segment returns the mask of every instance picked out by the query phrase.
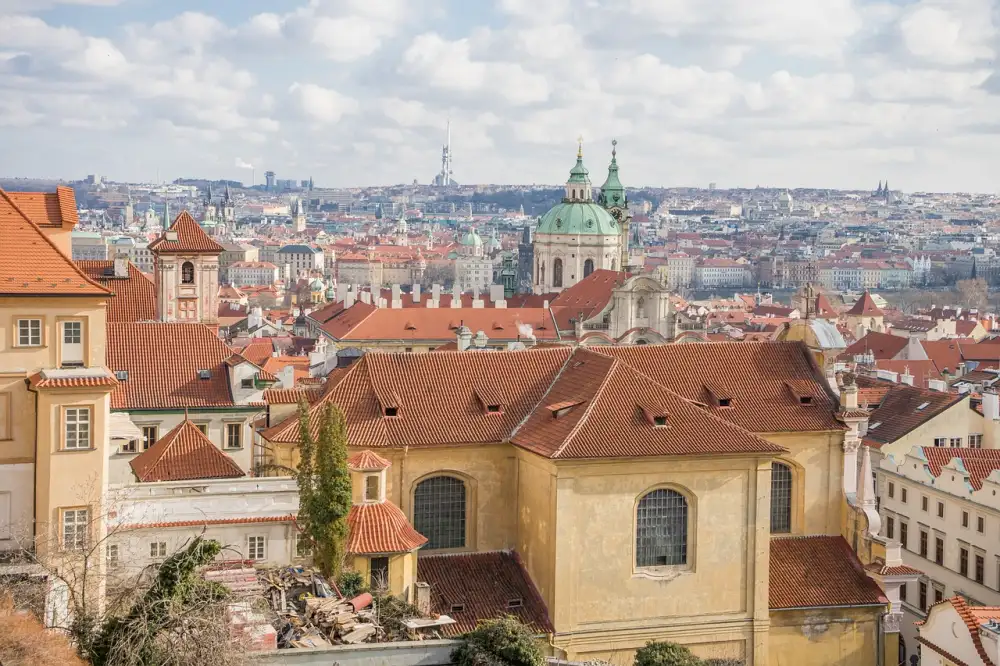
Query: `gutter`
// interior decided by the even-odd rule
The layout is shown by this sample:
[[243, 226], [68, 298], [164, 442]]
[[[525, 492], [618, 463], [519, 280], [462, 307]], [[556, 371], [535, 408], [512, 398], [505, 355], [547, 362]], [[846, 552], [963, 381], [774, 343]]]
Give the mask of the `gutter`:
[[25, 382], [27, 390], [35, 395], [35, 409], [34, 440], [33, 444], [34, 452], [33, 475], [32, 518], [32, 545], [34, 545], [37, 535], [37, 492], [38, 470], [38, 407], [39, 395], [37, 390], [32, 388], [30, 378], [25, 378]]

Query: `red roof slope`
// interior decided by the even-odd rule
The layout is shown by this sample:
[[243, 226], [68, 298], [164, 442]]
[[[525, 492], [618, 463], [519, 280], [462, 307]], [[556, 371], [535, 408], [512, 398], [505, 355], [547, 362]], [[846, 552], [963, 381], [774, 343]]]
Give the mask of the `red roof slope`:
[[322, 329], [337, 341], [406, 340], [451, 340], [455, 338], [457, 328], [464, 324], [475, 334], [481, 329], [490, 340], [515, 340], [526, 335], [528, 328], [537, 339], [556, 339], [558, 335], [549, 310], [538, 308], [485, 309], [417, 308], [398, 309], [380, 308], [362, 303], [357, 303], [323, 325]]
[[[111, 408], [121, 410], [150, 409], [168, 409], [234, 406], [226, 362], [233, 354], [233, 350], [220, 340], [212, 330], [202, 324], [151, 323], [108, 323], [106, 364], [111, 369], [128, 371], [128, 376], [111, 395]], [[199, 379], [199, 370], [210, 370], [210, 379]]]
[[114, 297], [108, 302], [106, 317], [108, 323], [123, 322], [155, 321], [157, 317], [155, 284], [150, 278], [129, 261], [128, 266], [128, 278], [118, 278], [114, 276], [114, 262], [110, 260], [83, 260], [75, 263], [88, 277], [114, 292]]
[[863, 294], [847, 312], [848, 315], [873, 316], [884, 316], [884, 313], [876, 304], [867, 289]]
[[[708, 405], [713, 414], [754, 433], [842, 430], [843, 426], [833, 415], [839, 407], [805, 345], [797, 342], [734, 342], [728, 343], [678, 345], [674, 344], [609, 347], [594, 347], [595, 351], [617, 358], [668, 389], [689, 400]], [[811, 403], [805, 406], [788, 391], [788, 383], [799, 379], [811, 384]], [[718, 406], [718, 397], [731, 399], [728, 407]]]
[[201, 479], [234, 478], [245, 476], [243, 470], [226, 454], [221, 451], [190, 421], [186, 419], [160, 439], [151, 447], [131, 460], [130, 465], [138, 480], [142, 482], [175, 481]]
[[349, 534], [345, 549], [348, 553], [369, 555], [374, 554], [408, 552], [420, 547], [427, 543], [427, 538], [417, 532], [410, 524], [400, 509], [390, 501], [356, 504], [351, 507], [348, 517]]
[[856, 555], [842, 536], [783, 537], [771, 537], [770, 548], [769, 607], [773, 610], [820, 607], [866, 606], [884, 605], [888, 602], [875, 581], [868, 577]]
[[871, 331], [848, 347], [840, 357], [852, 360], [854, 356], [871, 352], [874, 358], [878, 360], [891, 360], [908, 346], [908, 337]]
[[950, 463], [952, 459], [958, 458], [970, 475], [970, 483], [975, 490], [981, 489], [984, 480], [995, 470], [1000, 469], [1000, 449], [983, 449], [940, 447], [922, 447], [923, 455], [927, 460], [930, 473], [935, 477], [939, 476], [943, 467]]
[[856, 379], [859, 389], [888, 387], [877, 408], [870, 413], [868, 430], [865, 439], [878, 446], [892, 443], [957, 404], [969, 397], [965, 395], [929, 390], [901, 384], [894, 384], [859, 375]]
[[8, 192], [10, 198], [25, 215], [40, 227], [50, 228], [75, 227], [79, 221], [75, 198], [75, 192], [71, 187], [59, 185], [54, 192]]
[[91, 279], [64, 254], [56, 246], [27, 214], [18, 207], [8, 193], [0, 188], [0, 294], [45, 296], [64, 295], [108, 296], [110, 292]]
[[186, 210], [180, 213], [171, 225], [168, 230], [177, 234], [177, 241], [168, 240], [168, 233], [164, 232], [161, 236], [148, 245], [148, 249], [159, 254], [220, 254], [225, 250], [220, 244], [210, 238]]
[[933, 341], [921, 341], [921, 344], [928, 358], [933, 361], [940, 372], [955, 375], [958, 373], [958, 366], [963, 360], [962, 350], [958, 341], [945, 339]]
[[570, 320], [582, 316], [584, 321], [601, 313], [611, 300], [614, 289], [622, 285], [628, 277], [628, 273], [602, 269], [598, 269], [582, 280], [559, 293], [550, 304], [560, 330], [572, 330], [573, 326]]
[[512, 438], [512, 442], [546, 457], [557, 458], [630, 457], [638, 456], [691, 455], [710, 453], [782, 452], [782, 448], [766, 441], [690, 403], [618, 360], [586, 349], [578, 349], [533, 413]]
[[467, 554], [421, 555], [418, 562], [418, 580], [426, 582], [431, 586], [431, 606], [435, 613], [447, 615], [457, 622], [442, 628], [442, 633], [450, 637], [461, 635], [474, 629], [480, 621], [513, 614], [538, 633], [552, 633], [553, 629], [545, 604], [525, 569], [517, 552], [497, 551]]

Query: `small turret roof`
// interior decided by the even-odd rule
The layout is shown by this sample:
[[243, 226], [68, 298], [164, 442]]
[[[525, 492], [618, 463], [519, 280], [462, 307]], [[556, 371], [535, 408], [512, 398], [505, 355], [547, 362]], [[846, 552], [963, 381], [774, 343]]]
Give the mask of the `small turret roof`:
[[867, 289], [863, 294], [847, 313], [850, 315], [875, 316], [884, 316], [884, 312], [878, 307]]
[[608, 174], [605, 182], [601, 187], [599, 202], [606, 207], [611, 206], [624, 206], [627, 202], [624, 188], [619, 178], [617, 161], [616, 160], [616, 150], [617, 140], [613, 140], [612, 158], [608, 170]]
[[586, 184], [590, 183], [589, 176], [589, 172], [584, 165], [582, 159], [582, 138], [580, 138], [578, 148], [577, 159], [576, 163], [570, 172], [570, 177], [566, 183], [573, 183]]

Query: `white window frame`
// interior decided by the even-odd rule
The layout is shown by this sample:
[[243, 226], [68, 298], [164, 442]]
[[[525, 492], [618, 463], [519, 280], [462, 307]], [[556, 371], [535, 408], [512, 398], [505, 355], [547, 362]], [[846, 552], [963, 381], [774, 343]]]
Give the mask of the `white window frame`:
[[[237, 423], [227, 422], [225, 425], [225, 437], [224, 448], [228, 450], [238, 450], [243, 448], [243, 423]], [[232, 430], [237, 433], [238, 440], [238, 444], [234, 446], [231, 444], [232, 440], [231, 435]]]
[[149, 545], [150, 558], [156, 560], [161, 560], [166, 558], [167, 550], [167, 544], [163, 541], [151, 541]]
[[63, 509], [61, 517], [61, 526], [62, 546], [64, 550], [82, 550], [87, 546], [89, 529], [89, 508], [82, 507]]
[[64, 415], [64, 450], [88, 450], [92, 448], [92, 409], [87, 406], [82, 407], [66, 407]]
[[261, 561], [266, 560], [267, 554], [267, 537], [263, 535], [247, 535], [247, 560]]
[[17, 321], [17, 335], [18, 347], [38, 347], [42, 346], [42, 318], [19, 318]]
[[106, 561], [108, 568], [114, 569], [120, 567], [120, 548], [118, 544], [106, 544]]

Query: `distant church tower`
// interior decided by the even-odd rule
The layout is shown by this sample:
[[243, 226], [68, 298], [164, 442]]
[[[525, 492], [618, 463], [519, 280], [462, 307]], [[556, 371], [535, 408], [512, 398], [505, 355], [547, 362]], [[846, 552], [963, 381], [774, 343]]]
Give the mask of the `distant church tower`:
[[617, 139], [613, 139], [612, 144], [612, 159], [609, 166], [607, 178], [601, 187], [598, 201], [615, 219], [619, 223], [621, 231], [621, 256], [620, 265], [622, 270], [629, 270], [629, 230], [631, 219], [626, 192], [619, 178], [616, 156]]
[[218, 217], [216, 205], [214, 201], [211, 185], [209, 184], [205, 201], [204, 202], [203, 222], [208, 226], [213, 226], [218, 223]]
[[127, 193], [127, 200], [123, 212], [123, 227], [127, 228], [133, 224], [134, 220], [134, 206], [130, 188]]
[[300, 234], [304, 233], [306, 230], [306, 222], [307, 220], [303, 202], [301, 198], [296, 198], [293, 209], [293, 224], [294, 232]]
[[401, 212], [396, 225], [394, 243], [398, 246], [408, 246], [408, 225], [405, 216], [405, 212]]
[[227, 184], [222, 204], [222, 221], [229, 224], [234, 224], [236, 220], [235, 202], [233, 198], [228, 184]]
[[219, 293], [218, 277], [219, 257], [224, 248], [211, 239], [187, 211], [183, 211], [163, 234], [149, 245], [149, 250], [153, 253], [158, 319], [164, 322], [202, 323], [214, 326], [218, 324]]

